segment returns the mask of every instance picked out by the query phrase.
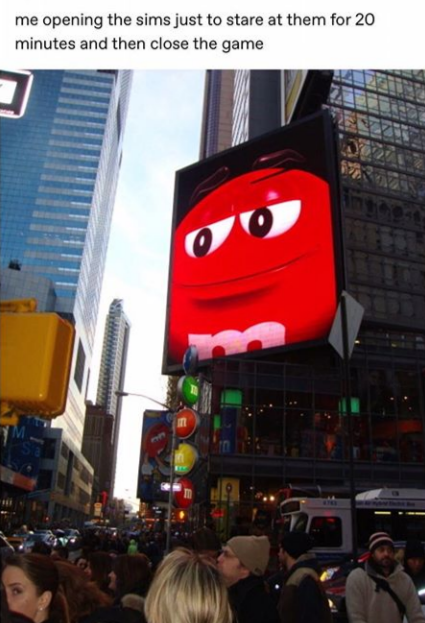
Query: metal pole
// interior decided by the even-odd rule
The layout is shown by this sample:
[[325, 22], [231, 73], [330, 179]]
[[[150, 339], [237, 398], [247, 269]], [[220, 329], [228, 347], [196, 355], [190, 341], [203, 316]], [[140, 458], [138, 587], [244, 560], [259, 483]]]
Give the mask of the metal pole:
[[345, 293], [341, 294], [341, 313], [343, 346], [343, 361], [345, 394], [347, 421], [348, 435], [349, 469], [350, 493], [351, 526], [352, 530], [352, 549], [354, 561], [357, 561], [358, 555], [357, 523], [356, 510], [356, 494], [354, 470], [353, 443], [353, 432], [351, 402], [351, 390], [350, 359], [348, 340], [348, 326], [346, 300]]
[[170, 476], [169, 481], [170, 487], [169, 491], [168, 504], [167, 528], [166, 537], [166, 545], [165, 554], [168, 554], [170, 552], [171, 544], [171, 536], [172, 516], [173, 500], [174, 470], [174, 466], [175, 462], [174, 459], [176, 438], [175, 429], [175, 412], [172, 412], [172, 420], [171, 424], [172, 436], [171, 446], [170, 469]]
[[171, 413], [172, 422], [171, 420], [172, 439], [171, 446], [170, 469], [170, 487], [168, 501], [168, 516], [167, 521], [166, 544], [166, 553], [169, 553], [171, 540], [171, 520], [173, 496], [174, 472], [174, 464], [175, 442], [176, 438], [175, 431], [175, 412], [170, 407], [170, 406], [144, 394], [124, 391], [115, 391], [115, 395], [120, 398], [130, 396], [141, 397], [157, 404]]
[[141, 397], [155, 403], [164, 408], [167, 410], [171, 410], [170, 406], [167, 405], [149, 396], [139, 393], [130, 392], [122, 391], [115, 391], [115, 395], [118, 397], [123, 397], [132, 396]]

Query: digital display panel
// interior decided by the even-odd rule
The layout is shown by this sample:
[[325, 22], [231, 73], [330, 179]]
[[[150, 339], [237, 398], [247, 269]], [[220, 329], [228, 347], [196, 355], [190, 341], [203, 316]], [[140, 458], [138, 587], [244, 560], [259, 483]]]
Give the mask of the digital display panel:
[[332, 121], [328, 112], [324, 111], [176, 172], [176, 180], [169, 282], [166, 337], [163, 368], [166, 373], [181, 368], [184, 353], [189, 345], [197, 346], [200, 363], [216, 358], [258, 351], [275, 351], [291, 345], [324, 340], [328, 335], [336, 311], [339, 282], [335, 266], [336, 250], [334, 231], [337, 208], [336, 163]]
[[30, 93], [33, 77], [30, 71], [16, 71], [0, 70], [0, 116], [11, 118], [19, 118], [24, 115]]

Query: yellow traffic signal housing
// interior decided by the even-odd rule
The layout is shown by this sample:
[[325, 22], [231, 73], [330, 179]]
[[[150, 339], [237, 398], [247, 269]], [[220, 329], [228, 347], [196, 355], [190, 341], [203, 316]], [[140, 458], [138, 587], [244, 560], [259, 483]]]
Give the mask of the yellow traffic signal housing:
[[75, 333], [73, 325], [54, 313], [17, 313], [0, 313], [0, 394], [2, 402], [7, 402], [19, 411], [48, 419], [61, 415], [65, 409]]

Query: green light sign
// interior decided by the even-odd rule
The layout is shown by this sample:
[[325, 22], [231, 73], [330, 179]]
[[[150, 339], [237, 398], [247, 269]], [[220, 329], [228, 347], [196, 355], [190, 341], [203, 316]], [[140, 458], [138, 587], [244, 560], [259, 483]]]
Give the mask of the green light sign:
[[[359, 414], [360, 412], [360, 399], [356, 397], [352, 397], [350, 401], [351, 413], [352, 414]], [[339, 401], [338, 406], [338, 410], [340, 414], [345, 415], [347, 414], [347, 399], [344, 397]]]
[[240, 407], [242, 404], [242, 391], [235, 389], [226, 389], [221, 392], [221, 398], [220, 405], [221, 407], [232, 406], [236, 406]]

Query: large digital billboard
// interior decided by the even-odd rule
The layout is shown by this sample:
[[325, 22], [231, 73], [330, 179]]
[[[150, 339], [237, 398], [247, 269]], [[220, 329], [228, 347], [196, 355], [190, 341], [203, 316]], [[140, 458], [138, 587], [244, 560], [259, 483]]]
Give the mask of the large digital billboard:
[[214, 358], [256, 351], [274, 351], [291, 345], [322, 340], [327, 337], [336, 311], [339, 282], [335, 265], [336, 248], [334, 231], [338, 199], [332, 118], [324, 111], [178, 171], [176, 177], [164, 361], [164, 372], [171, 372], [180, 368], [184, 353], [189, 345], [197, 346], [200, 362], [206, 362]]

